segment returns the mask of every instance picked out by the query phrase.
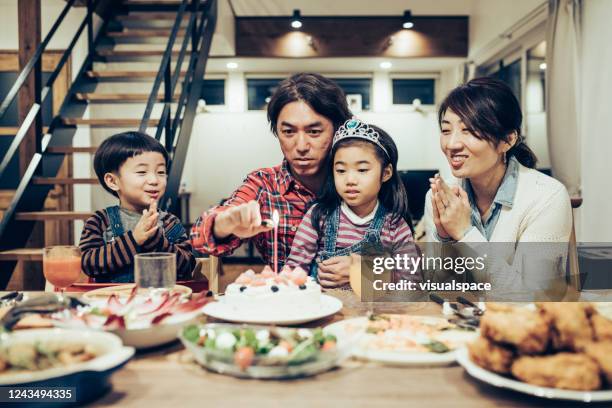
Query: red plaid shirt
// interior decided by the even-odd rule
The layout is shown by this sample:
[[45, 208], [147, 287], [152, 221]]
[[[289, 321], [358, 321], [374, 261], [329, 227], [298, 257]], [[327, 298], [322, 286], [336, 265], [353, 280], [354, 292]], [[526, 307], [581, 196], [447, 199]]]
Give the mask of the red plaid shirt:
[[[255, 200], [260, 204], [262, 219], [271, 218], [274, 210], [278, 210], [280, 217], [278, 232], [278, 256], [279, 268], [283, 266], [290, 253], [292, 242], [303, 217], [315, 199], [315, 195], [296, 180], [289, 171], [288, 162], [284, 159], [281, 165], [270, 168], [265, 168], [254, 171], [247, 176], [244, 182], [223, 205], [212, 208], [204, 213], [196, 221], [191, 230], [191, 239], [193, 248], [197, 251], [216, 256], [229, 255], [242, 244], [242, 240], [235, 236], [231, 236], [223, 240], [216, 240], [213, 233], [213, 226], [216, 215], [229, 207]], [[273, 264], [273, 230], [252, 237], [255, 245], [267, 264]]]

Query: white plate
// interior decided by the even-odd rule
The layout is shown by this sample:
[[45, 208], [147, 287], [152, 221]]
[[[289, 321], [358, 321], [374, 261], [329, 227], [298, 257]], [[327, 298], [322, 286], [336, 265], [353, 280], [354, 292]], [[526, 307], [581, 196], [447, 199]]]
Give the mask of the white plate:
[[219, 301], [207, 304], [202, 310], [208, 316], [221, 320], [238, 323], [261, 324], [269, 324], [292, 325], [299, 324], [316, 320], [335, 314], [342, 309], [342, 302], [338, 299], [329, 295], [321, 294], [321, 305], [320, 309], [312, 312], [298, 315], [290, 315], [281, 313], [273, 315], [255, 315], [248, 310], [240, 310], [238, 311], [224, 303]]
[[[325, 327], [325, 333], [333, 334], [337, 337], [339, 342], [358, 338], [357, 343], [351, 352], [354, 357], [391, 365], [412, 366], [443, 366], [453, 364], [456, 360], [456, 350], [444, 353], [422, 352], [394, 351], [381, 350], [369, 347], [362, 342], [367, 341], [369, 336], [365, 333], [368, 321], [368, 317], [359, 317], [334, 323]], [[478, 332], [466, 332], [456, 332], [460, 335], [466, 334], [466, 342], [478, 335]], [[426, 319], [430, 319], [430, 317], [422, 317]]]
[[66, 342], [91, 345], [100, 351], [100, 356], [86, 362], [42, 370], [0, 375], [0, 386], [24, 384], [49, 380], [55, 378], [86, 371], [104, 372], [125, 363], [134, 355], [135, 350], [131, 347], [124, 347], [120, 339], [116, 336], [110, 333], [92, 331], [72, 330], [56, 328], [52, 329], [37, 329], [18, 331], [2, 335], [1, 341], [3, 346], [8, 346], [14, 344], [32, 344], [50, 342]]
[[[134, 347], [137, 349], [145, 349], [160, 346], [171, 342], [177, 339], [177, 333], [180, 328], [195, 321], [198, 316], [202, 314], [202, 309], [198, 309], [187, 313], [179, 313], [171, 315], [158, 324], [152, 326], [148, 323], [144, 321], [140, 321], [132, 322], [131, 327], [108, 330], [102, 327], [88, 326], [84, 321], [76, 319], [60, 320], [59, 319], [54, 321], [55, 326], [70, 329], [88, 329], [109, 332], [119, 336], [125, 345]], [[97, 306], [101, 307], [106, 304], [106, 300], [97, 299], [90, 302], [90, 306]]]
[[526, 394], [543, 398], [587, 402], [593, 402], [612, 401], [612, 390], [592, 391], [578, 391], [544, 387], [529, 384], [494, 373], [483, 368], [472, 362], [469, 356], [467, 348], [463, 348], [457, 351], [457, 360], [466, 370], [471, 376], [496, 387], [509, 389]]

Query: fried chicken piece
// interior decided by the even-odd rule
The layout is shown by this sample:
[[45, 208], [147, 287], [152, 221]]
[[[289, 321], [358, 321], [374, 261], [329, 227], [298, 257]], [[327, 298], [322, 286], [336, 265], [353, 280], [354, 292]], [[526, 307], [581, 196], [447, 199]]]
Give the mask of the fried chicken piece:
[[519, 308], [518, 307], [502, 303], [493, 302], [489, 302], [487, 303], [486, 304], [486, 309], [487, 311], [496, 312], [503, 312], [507, 313], [515, 310]]
[[576, 351], [580, 350], [583, 345], [589, 343], [593, 340], [593, 330], [590, 323], [589, 318], [594, 312], [592, 305], [588, 303], [575, 303], [548, 302], [536, 304], [542, 315], [550, 319], [552, 326], [552, 344], [554, 349], [558, 351], [565, 350]]
[[546, 387], [585, 391], [596, 390], [601, 387], [601, 380], [598, 366], [591, 358], [584, 354], [563, 352], [554, 355], [546, 356], [524, 356], [517, 359], [513, 364], [511, 370], [513, 375], [520, 380], [530, 384]]
[[476, 364], [488, 370], [503, 374], [509, 374], [511, 369], [512, 364], [514, 357], [513, 351], [496, 344], [481, 336], [480, 336], [475, 340], [467, 345], [471, 360]]
[[481, 319], [480, 326], [482, 335], [489, 339], [499, 343], [513, 345], [522, 353], [529, 354], [534, 354], [543, 352], [548, 346], [550, 335], [550, 325], [548, 320], [537, 312], [523, 307], [515, 307], [502, 311], [494, 311], [488, 310]]
[[595, 314], [591, 316], [591, 322], [596, 340], [601, 341], [608, 341], [612, 342], [612, 320], [609, 319], [599, 314]]
[[612, 341], [606, 341], [604, 342], [595, 342], [587, 344], [584, 348], [584, 352], [595, 361], [598, 365], [602, 374], [604, 375], [607, 380], [608, 384], [612, 385]]

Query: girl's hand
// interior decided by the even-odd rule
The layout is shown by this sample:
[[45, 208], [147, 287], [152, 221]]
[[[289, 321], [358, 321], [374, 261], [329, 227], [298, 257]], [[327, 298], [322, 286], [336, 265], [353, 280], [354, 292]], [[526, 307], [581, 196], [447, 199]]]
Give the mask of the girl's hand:
[[345, 285], [349, 283], [350, 269], [352, 262], [352, 256], [337, 256], [318, 263], [318, 276], [321, 286], [327, 288], [336, 288]]
[[[467, 194], [460, 186], [454, 186], [451, 190], [438, 176], [432, 184], [432, 196], [434, 211], [438, 213], [438, 220], [441, 227], [446, 234], [457, 241], [461, 240], [471, 226], [471, 208]], [[443, 237], [440, 233], [440, 229], [438, 227], [438, 234]], [[434, 213], [434, 223], [436, 217]]]

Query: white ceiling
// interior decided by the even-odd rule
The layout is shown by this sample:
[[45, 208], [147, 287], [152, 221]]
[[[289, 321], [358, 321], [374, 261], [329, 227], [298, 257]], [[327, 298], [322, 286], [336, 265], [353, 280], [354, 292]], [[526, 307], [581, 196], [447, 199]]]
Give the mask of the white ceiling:
[[[300, 9], [302, 16], [323, 16], [394, 15], [401, 16], [405, 10], [410, 9], [413, 15], [471, 15], [479, 0], [229, 0], [236, 16], [290, 16], [294, 9]], [[508, 0], [486, 0], [490, 1], [510, 1]]]

